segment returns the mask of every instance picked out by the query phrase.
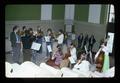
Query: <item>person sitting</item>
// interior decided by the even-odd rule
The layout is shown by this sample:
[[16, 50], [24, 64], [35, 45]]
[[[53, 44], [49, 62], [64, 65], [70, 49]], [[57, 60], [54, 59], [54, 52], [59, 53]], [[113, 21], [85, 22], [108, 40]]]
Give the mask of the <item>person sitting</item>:
[[50, 54], [51, 57], [46, 63], [51, 66], [53, 67], [57, 67], [60, 68], [60, 65], [63, 59], [63, 54], [59, 45], [57, 45], [57, 50], [53, 55], [52, 57], [52, 53], [50, 53], [51, 55]]
[[60, 66], [61, 62], [63, 58], [63, 54], [59, 45], [57, 45], [57, 50], [52, 58], [53, 59], [55, 59], [55, 64], [59, 66]]
[[42, 43], [43, 33], [40, 28], [40, 26], [37, 27], [37, 28], [36, 41], [37, 43], [41, 44], [41, 49], [40, 47], [39, 51], [36, 52], [41, 53], [42, 53]]
[[68, 57], [68, 60], [69, 58], [71, 69], [76, 62], [77, 58], [76, 52], [76, 48], [74, 44], [72, 43], [71, 42], [70, 49], [70, 55], [72, 56]]
[[89, 71], [89, 67], [90, 65], [89, 61], [86, 60], [86, 56], [85, 52], [81, 52], [80, 55], [81, 53], [80, 58], [76, 64], [74, 66], [72, 70], [78, 72], [85, 72]]

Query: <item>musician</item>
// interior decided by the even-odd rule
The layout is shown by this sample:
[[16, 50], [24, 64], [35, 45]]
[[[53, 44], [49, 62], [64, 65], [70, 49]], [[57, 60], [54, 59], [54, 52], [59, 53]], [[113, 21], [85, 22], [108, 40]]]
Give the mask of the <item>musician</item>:
[[27, 30], [26, 26], [24, 26], [22, 27], [21, 36], [25, 36], [25, 31]]
[[57, 38], [58, 44], [62, 50], [62, 48], [64, 39], [64, 35], [62, 30], [60, 28], [59, 32], [59, 36]]
[[63, 53], [59, 45], [57, 45], [57, 50], [54, 54], [52, 59], [55, 59], [55, 64], [58, 66], [60, 66], [61, 63], [63, 58]]
[[81, 72], [85, 72], [89, 71], [89, 67], [90, 65], [89, 61], [86, 60], [86, 56], [85, 52], [80, 52], [82, 53], [78, 53], [80, 54], [80, 58], [73, 68], [72, 70], [74, 71]]
[[63, 40], [64, 44], [68, 45], [67, 44], [68, 36], [67, 32], [64, 32], [64, 42]]
[[31, 61], [32, 54], [31, 45], [30, 39], [29, 32], [28, 30], [25, 30], [25, 35], [21, 37], [23, 46], [23, 51], [22, 49], [23, 53], [23, 62], [26, 61]]
[[70, 45], [70, 54], [71, 56], [67, 59], [69, 59], [71, 68], [73, 67], [76, 62], [77, 58], [76, 52], [76, 48], [74, 44], [72, 42]]
[[42, 42], [43, 36], [43, 32], [40, 28], [40, 26], [37, 27], [37, 28], [36, 41], [36, 42], [41, 44], [40, 50], [36, 52], [41, 53], [42, 53]]
[[52, 49], [52, 29], [49, 28], [47, 31], [47, 33], [46, 38], [47, 36], [46, 47], [47, 52], [46, 56], [48, 57], [50, 55], [50, 51], [49, 53], [47, 46], [50, 45]]

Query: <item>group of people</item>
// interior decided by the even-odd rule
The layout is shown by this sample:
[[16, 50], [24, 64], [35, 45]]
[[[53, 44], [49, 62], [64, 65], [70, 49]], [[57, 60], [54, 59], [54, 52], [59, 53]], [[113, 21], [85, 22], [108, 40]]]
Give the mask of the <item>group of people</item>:
[[94, 37], [94, 35], [91, 35], [89, 38], [87, 33], [84, 37], [83, 34], [84, 33], [80, 33], [78, 37], [78, 48], [84, 49], [84, 46], [86, 46], [88, 42], [88, 50], [91, 51], [92, 51], [94, 45], [96, 41]]
[[[47, 31], [46, 35], [44, 34], [40, 27], [41, 26], [37, 26], [37, 31], [33, 31], [33, 29], [32, 28], [28, 28], [27, 30], [26, 26], [24, 26], [22, 27], [22, 31], [21, 31], [19, 26], [15, 26], [14, 25], [13, 30], [10, 34], [10, 38], [12, 50], [13, 56], [13, 61], [20, 64], [19, 58], [20, 59], [21, 50], [22, 48], [23, 57], [23, 61], [30, 61], [32, 56], [33, 56], [32, 50], [31, 47], [33, 42], [35, 42], [41, 44], [41, 45], [40, 49], [35, 52], [40, 53], [42, 53], [42, 44], [44, 40], [46, 44], [46, 55], [48, 58], [50, 54], [51, 54], [48, 49], [47, 46], [50, 45], [52, 49], [53, 43], [54, 42], [52, 41], [57, 40], [58, 45], [62, 48], [62, 46], [64, 39], [64, 35], [62, 30], [60, 29], [58, 34], [57, 36], [53, 34], [52, 29], [49, 28]], [[45, 37], [47, 37], [47, 40], [45, 40]]]
[[[46, 48], [46, 56], [50, 58], [49, 59], [53, 61], [53, 62], [56, 66], [60, 67], [60, 66], [62, 62], [62, 61], [67, 60], [68, 60], [68, 66], [71, 68], [77, 68], [79, 64], [79, 67], [81, 63], [86, 63], [87, 67], [89, 62], [90, 61], [87, 61], [86, 57], [86, 53], [85, 51], [81, 53], [78, 53], [80, 55], [77, 55], [77, 53], [76, 47], [74, 43], [71, 43], [70, 46], [71, 47], [67, 47], [68, 49], [67, 53], [63, 54], [63, 45], [64, 41], [66, 38], [62, 30], [60, 29], [57, 35], [55, 35], [52, 31], [52, 29], [47, 29], [47, 33], [46, 34], [41, 30], [40, 26], [37, 26], [37, 30], [35, 33], [32, 28], [28, 28], [27, 30], [26, 26], [23, 26], [22, 31], [20, 31], [19, 26], [14, 26], [13, 28], [13, 32], [11, 32], [10, 37], [11, 44], [13, 53], [13, 61], [16, 63], [20, 64], [20, 60], [19, 62], [21, 51], [21, 46], [24, 46], [22, 47], [23, 57], [23, 61], [31, 61], [31, 57], [33, 56], [32, 50], [33, 51], [31, 48], [33, 42], [35, 42], [41, 44], [41, 45], [40, 49], [35, 52], [40, 53], [42, 53], [42, 45], [44, 40], [46, 44], [46, 47], [43, 48]], [[78, 37], [78, 46], [79, 48], [83, 48], [82, 46], [82, 42], [84, 47], [87, 43], [89, 41], [88, 49], [92, 51], [93, 46], [96, 41], [93, 35], [92, 34], [90, 38], [89, 39], [87, 34], [84, 38], [83, 36], [82, 32]], [[53, 51], [50, 52], [47, 46], [49, 45], [52, 49], [53, 47], [53, 41], [57, 41], [56, 51], [53, 52]], [[46, 38], [47, 36], [47, 40]]]

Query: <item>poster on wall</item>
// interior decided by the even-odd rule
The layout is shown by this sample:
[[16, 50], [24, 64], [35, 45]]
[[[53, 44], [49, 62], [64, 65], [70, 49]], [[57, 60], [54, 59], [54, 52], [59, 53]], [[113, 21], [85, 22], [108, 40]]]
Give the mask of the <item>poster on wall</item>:
[[114, 40], [114, 33], [108, 32], [108, 36], [110, 36], [110, 37], [107, 43], [107, 48], [110, 48], [108, 49], [109, 53], [112, 53]]

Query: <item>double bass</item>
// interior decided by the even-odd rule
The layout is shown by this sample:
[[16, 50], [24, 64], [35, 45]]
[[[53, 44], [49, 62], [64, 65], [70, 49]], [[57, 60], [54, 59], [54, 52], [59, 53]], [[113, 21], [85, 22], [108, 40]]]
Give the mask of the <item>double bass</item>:
[[96, 70], [100, 72], [102, 72], [103, 65], [104, 61], [104, 56], [105, 52], [104, 51], [103, 52], [101, 48], [99, 55], [98, 53], [98, 57], [96, 59], [96, 63], [95, 61], [96, 66]]
[[70, 48], [67, 48], [67, 53], [65, 53], [63, 60], [65, 59], [69, 59], [67, 58], [71, 56], [70, 52]]

